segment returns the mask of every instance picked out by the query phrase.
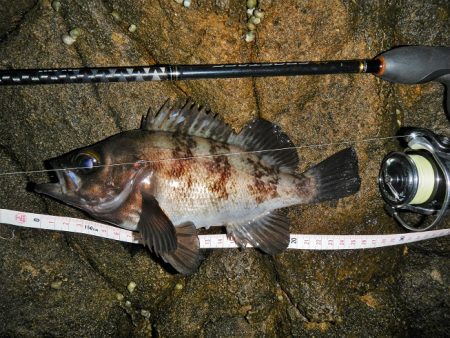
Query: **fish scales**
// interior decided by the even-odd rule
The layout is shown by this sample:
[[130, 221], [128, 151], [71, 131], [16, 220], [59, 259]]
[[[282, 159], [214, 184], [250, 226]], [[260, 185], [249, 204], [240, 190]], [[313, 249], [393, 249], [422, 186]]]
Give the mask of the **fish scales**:
[[58, 182], [39, 184], [35, 190], [85, 211], [95, 218], [122, 227], [140, 232], [144, 244], [183, 274], [194, 272], [200, 263], [199, 245], [196, 229], [214, 226], [225, 226], [229, 235], [241, 246], [249, 244], [269, 254], [276, 254], [286, 249], [289, 243], [289, 219], [278, 209], [297, 204], [316, 203], [348, 196], [358, 191], [360, 183], [356, 153], [352, 148], [344, 149], [301, 174], [297, 172], [298, 156], [292, 141], [274, 124], [262, 119], [254, 119], [237, 134], [217, 116], [189, 101], [182, 104], [165, 104], [157, 114], [149, 114], [144, 120], [140, 129], [120, 133], [90, 146], [76, 150], [49, 161], [50, 165], [57, 170]]
[[[194, 222], [197, 228], [218, 225], [222, 225], [244, 219], [251, 219], [269, 209], [276, 209], [295, 204], [307, 202], [312, 193], [305, 190], [303, 195], [299, 195], [295, 185], [300, 183], [300, 179], [278, 171], [251, 153], [237, 154], [246, 151], [241, 148], [220, 143], [212, 140], [196, 137], [189, 137], [189, 146], [183, 147], [179, 146], [180, 141], [177, 136], [165, 133], [153, 133], [145, 136], [146, 139], [139, 142], [136, 147], [140, 144], [152, 144], [152, 147], [146, 146], [146, 152], [141, 159], [155, 161], [148, 164], [148, 170], [153, 172], [157, 183], [154, 194], [160, 205], [175, 225], [190, 221]], [[236, 155], [220, 155], [232, 153]]]

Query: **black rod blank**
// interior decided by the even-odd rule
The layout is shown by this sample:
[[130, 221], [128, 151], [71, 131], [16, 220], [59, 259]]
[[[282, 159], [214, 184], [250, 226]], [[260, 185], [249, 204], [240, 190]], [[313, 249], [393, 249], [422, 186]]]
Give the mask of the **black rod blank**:
[[170, 81], [200, 79], [230, 78], [253, 77], [311, 75], [356, 73], [378, 73], [382, 67], [382, 63], [376, 58], [375, 60], [351, 60], [316, 62], [291, 62], [269, 63], [233, 64], [199, 65], [160, 65], [148, 66], [114, 67], [73, 68], [51, 69], [22, 69], [16, 70], [12, 69], [0, 70], [0, 85], [24, 85], [85, 83], [129, 82], [152, 81], [159, 81], [166, 80]]

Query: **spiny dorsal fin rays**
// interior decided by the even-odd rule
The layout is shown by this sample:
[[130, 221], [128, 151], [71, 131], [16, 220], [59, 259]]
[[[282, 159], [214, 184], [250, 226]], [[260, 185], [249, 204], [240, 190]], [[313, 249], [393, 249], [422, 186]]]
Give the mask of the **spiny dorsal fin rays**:
[[191, 100], [178, 100], [174, 105], [168, 100], [156, 114], [149, 112], [147, 116], [143, 121], [141, 128], [145, 130], [154, 131], [176, 132], [188, 135], [207, 138], [220, 142], [239, 146], [243, 148], [247, 151], [254, 151], [287, 148], [293, 148], [258, 154], [267, 163], [276, 167], [283, 171], [290, 172], [295, 171], [299, 162], [297, 153], [293, 143], [286, 134], [282, 132], [280, 127], [268, 121], [261, 119], [255, 119], [245, 126], [237, 135], [230, 126], [223, 121], [221, 117], [216, 114], [209, 112], [203, 107], [201, 108]]
[[230, 135], [234, 133], [231, 127], [229, 126], [217, 115], [207, 111], [205, 107], [201, 108], [191, 100], [177, 100], [174, 105], [168, 100], [156, 114], [149, 112], [141, 127], [142, 130], [156, 131], [177, 132], [189, 135], [212, 139], [216, 141], [226, 143]]

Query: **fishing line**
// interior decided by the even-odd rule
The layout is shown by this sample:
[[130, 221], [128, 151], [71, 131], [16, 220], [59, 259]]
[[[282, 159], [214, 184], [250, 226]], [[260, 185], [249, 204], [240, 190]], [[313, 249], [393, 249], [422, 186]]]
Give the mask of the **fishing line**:
[[[378, 137], [358, 140], [343, 141], [308, 145], [279, 148], [236, 152], [213, 154], [207, 154], [173, 158], [169, 158], [154, 160], [141, 160], [137, 162], [141, 164], [157, 163], [181, 160], [189, 160], [203, 158], [211, 158], [223, 156], [235, 156], [249, 154], [256, 154], [268, 152], [281, 151], [296, 149], [313, 148], [333, 146], [336, 145], [353, 144], [365, 142], [397, 139], [407, 137], [403, 135], [398, 136]], [[24, 174], [34, 174], [50, 172], [85, 169], [85, 167], [72, 167], [68, 168], [62, 168], [48, 169], [24, 171], [4, 172], [0, 173], [0, 177]], [[94, 165], [93, 168], [120, 166], [131, 166], [136, 164], [136, 162], [126, 162], [124, 163], [117, 163], [98, 165]]]

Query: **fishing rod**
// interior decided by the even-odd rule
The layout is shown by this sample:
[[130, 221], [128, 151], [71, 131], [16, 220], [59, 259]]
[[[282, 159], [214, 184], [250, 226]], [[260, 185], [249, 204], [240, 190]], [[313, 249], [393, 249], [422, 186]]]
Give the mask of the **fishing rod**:
[[[398, 83], [414, 84], [435, 81], [441, 82], [447, 87], [450, 83], [450, 47], [402, 46], [382, 53], [373, 59], [359, 60], [347, 60], [296, 62], [257, 63], [235, 64], [185, 65], [163, 65], [112, 67], [68, 68], [52, 69], [10, 69], [0, 70], [0, 85], [22, 85], [88, 83], [127, 82], [154, 81], [171, 81], [201, 79], [288, 76], [335, 74], [364, 73], [373, 74], [385, 80]], [[447, 109], [449, 110], [450, 101], [448, 97], [450, 91], [447, 89]]]
[[[447, 111], [450, 115], [450, 47], [402, 46], [383, 52], [373, 59], [299, 62], [195, 65], [164, 65], [142, 66], [47, 69], [14, 69], [0, 70], [0, 85], [21, 85], [87, 83], [191, 80], [196, 79], [258, 77], [362, 73], [373, 74], [384, 80], [396, 83], [415, 84], [437, 81], [446, 86], [446, 103]], [[407, 229], [415, 231], [427, 230], [439, 223], [450, 208], [450, 141], [429, 131], [416, 128], [401, 136], [409, 138], [409, 148], [405, 148], [404, 153], [391, 153], [384, 159], [378, 181], [382, 195], [386, 202], [388, 213]], [[409, 211], [425, 215], [436, 214], [436, 219], [429, 225], [421, 226], [421, 222], [412, 226], [401, 218], [400, 212]], [[421, 153], [415, 153], [419, 148]]]

